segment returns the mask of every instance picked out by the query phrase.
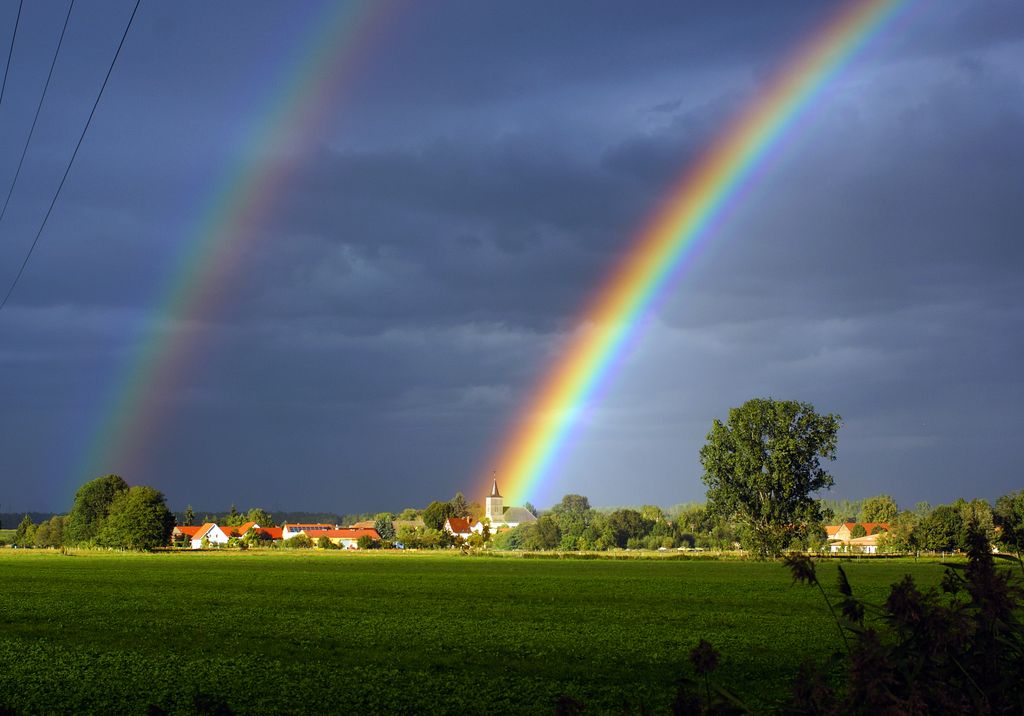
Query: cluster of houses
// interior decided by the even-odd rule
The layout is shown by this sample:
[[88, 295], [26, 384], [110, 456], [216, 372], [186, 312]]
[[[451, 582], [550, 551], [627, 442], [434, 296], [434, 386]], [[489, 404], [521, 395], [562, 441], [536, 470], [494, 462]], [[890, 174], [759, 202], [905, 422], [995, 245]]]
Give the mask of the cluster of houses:
[[[825, 527], [830, 553], [848, 553], [877, 554], [879, 545], [879, 537], [890, 529], [889, 523], [877, 522], [858, 523], [854, 522], [846, 522], [842, 524]], [[852, 536], [858, 524], [864, 528], [865, 535], [857, 537]]]
[[199, 526], [175, 526], [171, 536], [172, 543], [188, 540], [192, 549], [200, 549], [205, 546], [225, 546], [233, 539], [240, 539], [248, 535], [256, 539], [271, 542], [279, 542], [293, 538], [303, 534], [315, 543], [322, 537], [326, 537], [334, 544], [343, 549], [358, 549], [358, 540], [365, 536], [377, 542], [381, 538], [375, 529], [362, 527], [342, 527], [335, 525], [319, 523], [287, 523], [280, 527], [263, 527], [253, 521], [237, 526], [228, 526], [210, 522]]
[[[198, 526], [175, 526], [172, 532], [171, 541], [178, 544], [187, 541], [192, 549], [200, 549], [206, 546], [214, 547], [228, 545], [232, 539], [239, 540], [246, 537], [269, 542], [280, 542], [304, 534], [316, 545], [323, 536], [342, 549], [358, 549], [358, 543], [361, 537], [367, 537], [376, 542], [381, 538], [370, 520], [348, 527], [319, 523], [287, 523], [280, 527], [264, 527], [254, 522], [250, 522], [237, 526], [222, 525], [211, 522]], [[537, 519], [528, 509], [505, 505], [494, 479], [490, 494], [486, 497], [484, 518], [477, 520], [466, 517], [446, 519], [444, 530], [456, 537], [467, 541], [472, 534], [483, 534], [485, 527], [493, 533], [510, 529]], [[422, 520], [411, 522], [394, 522], [396, 529], [400, 526], [422, 526]]]

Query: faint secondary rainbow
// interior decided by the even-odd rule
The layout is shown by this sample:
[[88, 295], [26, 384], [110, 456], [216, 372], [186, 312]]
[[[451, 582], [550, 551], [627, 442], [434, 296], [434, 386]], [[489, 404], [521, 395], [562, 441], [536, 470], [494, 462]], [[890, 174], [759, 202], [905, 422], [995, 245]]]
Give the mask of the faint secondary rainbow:
[[644, 316], [700, 240], [709, 234], [733, 197], [831, 79], [911, 0], [857, 0], [847, 3], [791, 57], [789, 61], [670, 190], [654, 215], [635, 237], [629, 250], [585, 307], [578, 332], [537, 387], [500, 447], [493, 465], [503, 492], [512, 502], [528, 500], [549, 475], [582, 411], [605, 379]]
[[121, 380], [101, 416], [100, 427], [74, 480], [92, 476], [95, 471], [119, 472], [132, 479], [140, 467], [174, 395], [196, 352], [197, 325], [215, 314], [241, 263], [241, 254], [258, 235], [276, 205], [276, 200], [295, 168], [295, 158], [333, 108], [338, 95], [358, 67], [360, 58], [373, 42], [375, 30], [390, 12], [393, 3], [374, 0], [328, 1], [320, 5], [296, 4], [296, 13], [311, 7], [323, 7], [308, 22], [307, 38], [290, 66], [283, 69], [271, 86], [280, 88], [272, 94], [242, 143], [241, 160], [226, 169], [191, 228], [186, 231], [183, 247], [160, 299]]

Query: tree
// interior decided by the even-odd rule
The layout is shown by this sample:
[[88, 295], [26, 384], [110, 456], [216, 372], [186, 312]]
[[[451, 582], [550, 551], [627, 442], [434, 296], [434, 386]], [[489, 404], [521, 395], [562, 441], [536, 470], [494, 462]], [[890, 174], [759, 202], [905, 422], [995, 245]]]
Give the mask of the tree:
[[927, 517], [922, 520], [920, 526], [922, 547], [927, 550], [936, 551], [952, 551], [958, 547], [961, 534], [965, 527], [960, 511], [952, 505], [939, 505], [933, 509]]
[[111, 474], [88, 481], [77, 491], [72, 509], [68, 517], [66, 543], [76, 544], [95, 539], [115, 498], [121, 493], [128, 490], [128, 484], [119, 476]]
[[375, 520], [374, 527], [381, 539], [389, 542], [394, 540], [396, 536], [394, 525], [390, 513], [379, 513]]
[[638, 540], [648, 535], [654, 525], [652, 521], [644, 518], [640, 511], [629, 509], [622, 509], [612, 512], [608, 517], [607, 522], [613, 536], [614, 544], [619, 547], [626, 547], [631, 539]]
[[222, 524], [229, 526], [239, 526], [245, 521], [245, 516], [238, 512], [235, 504], [231, 504], [229, 513], [224, 518]]
[[1020, 559], [1024, 546], [1024, 490], [1003, 495], [997, 500], [994, 517], [996, 522], [1000, 529], [999, 540], [1003, 547], [1014, 552]]
[[883, 522], [888, 523], [893, 521], [896, 517], [898, 513], [898, 507], [896, 501], [890, 496], [885, 494], [881, 494], [865, 500], [859, 514], [858, 522]]
[[120, 549], [139, 550], [149, 550], [167, 544], [174, 526], [174, 516], [167, 508], [164, 495], [154, 488], [145, 486], [133, 486], [127, 490], [119, 492], [110, 506], [109, 512], [96, 538], [96, 542], [102, 546]]
[[420, 511], [413, 508], [406, 508], [398, 515], [397, 520], [400, 521], [414, 521], [420, 518]]
[[523, 506], [524, 508], [536, 517], [538, 516], [538, 511], [536, 507], [530, 502], [526, 501]]
[[451, 517], [451, 506], [450, 502], [434, 501], [423, 511], [423, 516], [424, 524], [429, 528], [435, 530], [441, 530], [447, 518]]
[[851, 530], [850, 534], [851, 538], [856, 538], [863, 537], [867, 535], [867, 531], [863, 524], [857, 522]]
[[640, 513], [643, 518], [653, 523], [657, 523], [665, 520], [665, 515], [660, 507], [653, 505], [645, 505], [641, 507]]
[[36, 533], [36, 527], [27, 513], [16, 529], [12, 544], [22, 547], [30, 547], [34, 545]]
[[741, 529], [744, 546], [761, 558], [778, 555], [795, 537], [817, 527], [822, 520], [821, 507], [811, 494], [834, 484], [832, 476], [821, 467], [821, 459], [834, 460], [840, 419], [838, 415], [819, 415], [810, 404], [793, 401], [776, 401], [769, 398], [749, 400], [739, 408], [730, 409], [726, 424], [716, 419], [699, 454], [705, 471], [702, 479], [707, 486], [708, 506], [712, 512], [736, 523]]
[[184, 514], [184, 523], [187, 527], [193, 525], [195, 518], [194, 512], [192, 506], [188, 505]]
[[359, 537], [357, 541], [357, 545], [359, 549], [370, 549], [374, 547], [374, 540], [368, 535], [363, 534]]
[[243, 522], [254, 522], [262, 527], [273, 526], [274, 523], [271, 515], [263, 509], [257, 507], [253, 507], [247, 513]]
[[470, 513], [469, 506], [464, 496], [461, 492], [457, 492], [451, 501], [449, 501], [450, 513], [447, 517], [467, 517]]
[[879, 547], [884, 551], [917, 553], [921, 547], [920, 517], [914, 512], [908, 511], [902, 511], [890, 523], [890, 529], [879, 537]]

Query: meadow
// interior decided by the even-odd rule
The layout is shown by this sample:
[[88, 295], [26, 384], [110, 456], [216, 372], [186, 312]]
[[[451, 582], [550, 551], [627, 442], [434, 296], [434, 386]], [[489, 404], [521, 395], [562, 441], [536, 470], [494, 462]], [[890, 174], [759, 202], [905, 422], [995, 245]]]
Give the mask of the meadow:
[[[453, 554], [376, 554], [277, 552], [131, 554], [1, 550], [0, 561], [0, 707], [18, 712], [239, 713], [391, 712], [442, 713], [448, 712], [551, 713], [558, 698], [567, 696], [593, 712], [667, 712], [680, 676], [689, 673], [688, 651], [703, 637], [723, 655], [718, 678], [760, 711], [786, 692], [802, 659], [823, 659], [839, 647], [837, 630], [818, 591], [795, 584], [780, 563], [702, 560], [556, 560], [466, 557]], [[938, 584], [943, 568], [937, 563], [859, 560], [845, 564], [857, 593], [880, 602], [891, 584], [907, 572], [926, 585]], [[835, 563], [820, 564], [825, 584], [834, 582]]]

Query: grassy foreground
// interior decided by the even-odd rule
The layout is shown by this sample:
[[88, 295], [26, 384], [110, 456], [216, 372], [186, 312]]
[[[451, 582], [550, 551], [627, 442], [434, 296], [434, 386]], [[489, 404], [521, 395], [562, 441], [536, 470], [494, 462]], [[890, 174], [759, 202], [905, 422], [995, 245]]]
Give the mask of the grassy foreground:
[[[237, 713], [444, 712], [551, 713], [560, 694], [584, 704], [587, 712], [667, 712], [675, 693], [674, 679], [688, 671], [687, 654], [699, 638], [707, 638], [723, 655], [719, 679], [758, 708], [787, 692], [798, 664], [806, 657], [823, 658], [838, 647], [838, 634], [817, 591], [793, 585], [781, 565], [728, 561], [487, 559], [444, 554], [378, 554], [246, 552], [133, 555], [4, 550], [0, 552], [0, 707], [27, 713], [145, 713], [150, 706], [175, 714], [226, 707]], [[868, 560], [849, 563], [846, 569], [859, 595], [881, 602], [890, 584], [909, 571], [923, 585], [937, 584], [943, 571], [939, 564]], [[835, 565], [821, 565], [822, 581], [832, 581]]]

